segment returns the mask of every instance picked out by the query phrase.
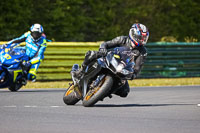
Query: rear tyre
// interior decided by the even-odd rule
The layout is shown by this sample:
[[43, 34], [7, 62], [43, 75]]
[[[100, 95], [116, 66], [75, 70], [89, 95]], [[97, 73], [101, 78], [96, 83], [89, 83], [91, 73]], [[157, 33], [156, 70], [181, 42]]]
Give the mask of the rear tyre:
[[109, 92], [110, 91], [113, 84], [113, 78], [110, 76], [105, 76], [99, 84], [98, 86], [88, 91], [86, 95], [83, 100], [83, 106], [88, 107], [92, 106], [100, 100], [102, 100]]
[[74, 86], [74, 84], [71, 84], [69, 88], [68, 88], [64, 94], [63, 99], [64, 103], [68, 105], [74, 105], [81, 99], [81, 95], [82, 95], [80, 91], [79, 90], [78, 86]]

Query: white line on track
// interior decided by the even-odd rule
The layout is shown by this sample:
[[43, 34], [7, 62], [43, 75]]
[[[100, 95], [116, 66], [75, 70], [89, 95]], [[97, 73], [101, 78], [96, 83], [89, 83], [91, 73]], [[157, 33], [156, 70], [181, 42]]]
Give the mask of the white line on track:
[[38, 106], [23, 106], [26, 108], [36, 108]]
[[15, 108], [19, 107], [30, 108], [41, 108], [45, 107], [46, 109], [46, 107], [49, 108], [47, 107], [52, 108], [61, 108], [65, 106], [54, 106], [56, 105], [52, 106], [43, 106], [29, 105], [19, 106], [13, 105], [9, 105], [11, 106], [0, 106], [0, 107], [9, 108]]
[[62, 106], [51, 106], [49, 107], [55, 108], [64, 107]]
[[18, 106], [13, 105], [11, 106], [2, 106], [5, 107], [10, 108], [14, 108]]

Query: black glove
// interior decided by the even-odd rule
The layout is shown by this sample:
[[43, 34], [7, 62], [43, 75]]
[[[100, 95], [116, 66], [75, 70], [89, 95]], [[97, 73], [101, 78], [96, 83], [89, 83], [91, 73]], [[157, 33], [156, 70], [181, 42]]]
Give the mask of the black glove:
[[23, 61], [22, 64], [23, 68], [26, 69], [30, 69], [30, 68], [32, 64], [28, 61]]
[[131, 80], [135, 79], [137, 77], [134, 73], [131, 77]]
[[103, 48], [99, 48], [99, 52], [104, 56], [108, 55], [107, 54], [107, 49]]

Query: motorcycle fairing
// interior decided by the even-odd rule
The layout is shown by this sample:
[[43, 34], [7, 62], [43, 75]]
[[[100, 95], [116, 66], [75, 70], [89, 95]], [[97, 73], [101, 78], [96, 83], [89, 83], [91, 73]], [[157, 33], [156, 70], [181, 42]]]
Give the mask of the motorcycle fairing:
[[2, 65], [6, 66], [9, 69], [18, 69], [20, 66], [21, 61], [26, 60], [26, 62], [29, 58], [29, 57], [25, 55], [25, 51], [24, 48], [20, 47], [18, 47], [14, 49], [10, 49], [6, 48], [6, 49], [1, 51], [1, 56], [0, 58]]
[[0, 84], [0, 88], [4, 88], [9, 86], [17, 81], [21, 78], [22, 74], [19, 73], [22, 73], [21, 64], [22, 61], [27, 60], [25, 61], [29, 60], [29, 58], [25, 53], [25, 48], [23, 47], [16, 47], [18, 48], [14, 48], [10, 49], [11, 48], [0, 49], [1, 53], [0, 54], [0, 80], [5, 80]]

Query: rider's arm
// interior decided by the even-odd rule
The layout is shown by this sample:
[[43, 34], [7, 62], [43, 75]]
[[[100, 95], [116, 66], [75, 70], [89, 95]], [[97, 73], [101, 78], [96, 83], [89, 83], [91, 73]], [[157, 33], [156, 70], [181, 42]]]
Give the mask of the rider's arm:
[[103, 48], [108, 49], [122, 46], [125, 44], [126, 38], [125, 36], [121, 36], [117, 37], [109, 41], [105, 42], [100, 45], [100, 48]]
[[44, 60], [44, 51], [45, 51], [47, 46], [47, 42], [46, 39], [43, 39], [43, 43], [41, 45], [39, 50], [37, 54], [34, 58], [30, 60], [31, 64], [35, 64], [42, 61], [43, 58]]
[[23, 35], [10, 41], [7, 43], [7, 47], [12, 47], [16, 46], [22, 42], [24, 42], [26, 39], [28, 35], [29, 33], [30, 35], [30, 31], [23, 34]]
[[141, 71], [143, 65], [146, 59], [147, 55], [147, 49], [143, 46], [144, 47], [139, 47], [139, 48], [134, 50], [135, 53], [138, 52], [134, 58], [135, 65], [134, 68], [134, 76], [133, 74], [134, 78], [137, 78], [139, 74]]

